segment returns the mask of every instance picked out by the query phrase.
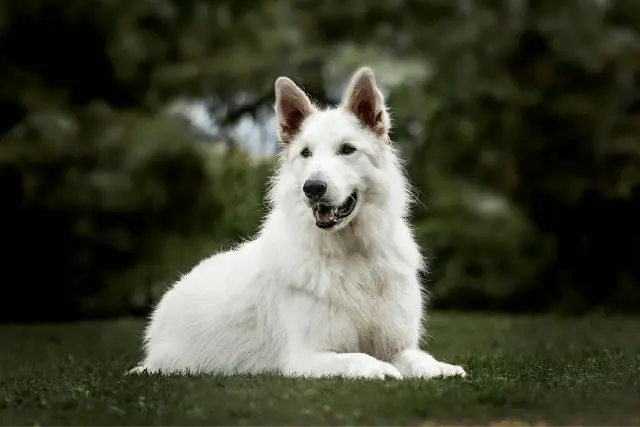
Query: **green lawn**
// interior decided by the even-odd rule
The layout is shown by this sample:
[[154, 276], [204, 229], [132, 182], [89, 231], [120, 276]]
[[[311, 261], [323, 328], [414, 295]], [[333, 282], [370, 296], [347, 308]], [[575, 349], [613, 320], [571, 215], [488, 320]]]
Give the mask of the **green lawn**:
[[608, 318], [560, 319], [552, 317], [518, 317], [440, 313], [430, 318], [430, 349], [439, 358], [464, 365], [469, 374], [467, 378], [395, 381], [295, 380], [276, 377], [192, 378], [167, 378], [121, 375], [138, 360], [141, 322], [136, 320], [55, 325], [0, 325], [0, 423], [13, 425], [56, 424], [110, 425], [193, 424], [258, 425], [430, 424], [434, 423], [484, 425], [505, 420], [535, 424], [606, 425], [640, 425], [640, 318]]

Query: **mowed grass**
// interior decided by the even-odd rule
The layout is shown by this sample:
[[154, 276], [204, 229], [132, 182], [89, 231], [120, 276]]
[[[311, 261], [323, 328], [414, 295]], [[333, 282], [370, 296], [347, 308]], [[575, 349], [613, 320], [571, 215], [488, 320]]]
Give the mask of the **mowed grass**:
[[499, 422], [558, 425], [640, 425], [640, 319], [591, 317], [579, 319], [564, 319], [547, 316], [515, 317], [496, 315], [437, 313], [429, 318], [429, 348], [438, 358], [464, 365], [470, 375], [466, 378], [390, 381], [342, 380], [337, 379], [305, 380], [266, 376], [222, 378], [209, 377], [187, 378], [123, 375], [139, 358], [139, 340], [143, 324], [138, 320], [126, 320], [53, 325], [0, 325], [0, 423], [6, 425], [152, 425], [355, 425], [463, 424], [482, 425]]

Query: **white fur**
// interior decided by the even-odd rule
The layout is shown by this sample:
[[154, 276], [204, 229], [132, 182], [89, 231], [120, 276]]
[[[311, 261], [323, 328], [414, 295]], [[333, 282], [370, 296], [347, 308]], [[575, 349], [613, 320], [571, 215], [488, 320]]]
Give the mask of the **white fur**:
[[[338, 376], [374, 378], [433, 377], [466, 374], [461, 367], [439, 362], [419, 347], [424, 306], [418, 273], [425, 266], [407, 219], [409, 200], [408, 184], [398, 159], [388, 139], [389, 119], [371, 70], [364, 68], [357, 72], [342, 105], [324, 111], [312, 105], [304, 93], [288, 78], [279, 78], [276, 83], [276, 110], [279, 123], [279, 139], [285, 146], [269, 194], [272, 207], [257, 236], [233, 249], [205, 259], [169, 289], [154, 310], [145, 334], [145, 360], [131, 372], [192, 373], [222, 374], [274, 372], [295, 376]], [[355, 189], [360, 197], [351, 218], [332, 230], [318, 228], [301, 186], [310, 176], [321, 176], [328, 181], [328, 196], [339, 205]], [[338, 151], [344, 141], [357, 148], [352, 155], [340, 155]], [[306, 159], [299, 154], [307, 146], [313, 154]]]

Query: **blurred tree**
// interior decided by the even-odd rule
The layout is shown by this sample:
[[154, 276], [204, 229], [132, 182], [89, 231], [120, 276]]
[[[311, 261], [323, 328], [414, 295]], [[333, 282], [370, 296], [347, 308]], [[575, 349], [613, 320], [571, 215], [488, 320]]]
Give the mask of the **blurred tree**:
[[[640, 301], [640, 271], [636, 262], [640, 249], [640, 227], [637, 220], [640, 207], [640, 138], [637, 109], [640, 68], [640, 8], [637, 2], [600, 2], [577, 0], [562, 2], [493, 2], [484, 7], [476, 7], [478, 32], [458, 49], [448, 48], [448, 59], [440, 58], [438, 63], [444, 72], [438, 73], [427, 91], [446, 102], [429, 123], [430, 133], [418, 156], [441, 169], [504, 194], [528, 213], [541, 237], [552, 236], [555, 241], [556, 257], [531, 283], [542, 306], [578, 310], [602, 306], [636, 310]], [[456, 84], [454, 78], [464, 73], [464, 85]]]
[[[278, 75], [289, 75], [321, 102], [339, 102], [337, 81], [344, 81], [357, 65], [368, 63], [376, 69], [393, 111], [396, 141], [408, 160], [408, 170], [428, 209], [418, 206], [414, 215], [419, 238], [433, 261], [430, 278], [438, 306], [449, 307], [582, 310], [596, 307], [635, 310], [640, 306], [640, 231], [637, 220], [640, 208], [640, 2], [633, 0], [484, 0], [395, 0], [390, 2], [282, 0], [254, 1], [155, 0], [141, 3], [122, 0], [70, 0], [58, 4], [43, 0], [0, 3], [0, 188], [6, 220], [2, 224], [2, 240], [20, 297], [0, 301], [0, 318], [27, 318], [113, 313], [145, 308], [156, 291], [207, 252], [253, 233], [263, 212], [262, 196], [272, 163], [253, 160], [237, 145], [222, 153], [215, 148], [229, 141], [228, 127], [272, 111], [273, 82]], [[178, 101], [205, 100], [217, 126], [207, 138], [167, 111]]]

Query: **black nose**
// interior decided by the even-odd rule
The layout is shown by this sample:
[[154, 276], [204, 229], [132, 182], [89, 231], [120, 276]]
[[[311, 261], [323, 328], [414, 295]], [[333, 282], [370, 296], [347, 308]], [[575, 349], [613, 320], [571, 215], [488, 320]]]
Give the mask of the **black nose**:
[[317, 199], [325, 195], [327, 190], [327, 184], [325, 181], [313, 179], [309, 179], [304, 183], [303, 187], [303, 191], [309, 199]]

